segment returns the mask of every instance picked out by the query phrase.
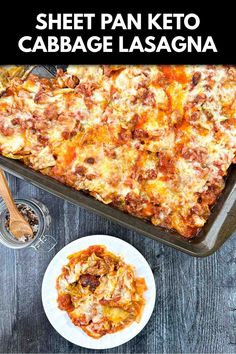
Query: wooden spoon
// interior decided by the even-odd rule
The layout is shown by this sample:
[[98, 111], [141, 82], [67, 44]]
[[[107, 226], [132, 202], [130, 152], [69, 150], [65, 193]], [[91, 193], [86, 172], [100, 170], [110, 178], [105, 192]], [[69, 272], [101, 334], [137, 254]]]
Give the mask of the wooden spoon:
[[31, 227], [18, 210], [16, 206], [9, 187], [4, 173], [0, 168], [0, 194], [4, 200], [5, 203], [9, 211], [10, 216], [9, 225], [9, 229], [12, 234], [18, 239], [28, 235], [33, 236], [33, 232]]

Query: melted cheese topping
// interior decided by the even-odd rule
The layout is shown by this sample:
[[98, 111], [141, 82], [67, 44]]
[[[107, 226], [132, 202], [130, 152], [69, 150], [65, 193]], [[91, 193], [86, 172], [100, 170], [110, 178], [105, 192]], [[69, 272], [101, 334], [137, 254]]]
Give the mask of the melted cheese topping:
[[145, 279], [141, 278], [135, 278], [133, 267], [125, 263], [120, 257], [108, 252], [105, 246], [98, 245], [91, 246], [86, 250], [73, 254], [69, 256], [69, 263], [63, 269], [57, 280], [58, 301], [58, 305], [61, 310], [65, 310], [74, 324], [80, 327], [89, 335], [95, 338], [99, 338], [108, 333], [114, 333], [126, 327], [135, 321], [139, 321], [145, 302], [143, 297], [143, 293], [146, 289]]
[[224, 178], [231, 163], [235, 162], [236, 144], [236, 84], [236, 71], [234, 67], [218, 66], [77, 66], [68, 66], [67, 72], [59, 71], [57, 77], [50, 80], [31, 75], [23, 79], [12, 77], [4, 83], [5, 91], [0, 98], [0, 150], [3, 155], [20, 159], [28, 165], [78, 190], [85, 190], [102, 202], [113, 205], [136, 216], [150, 220], [155, 225], [177, 230], [184, 237], [194, 237], [205, 223], [210, 213], [210, 209], [224, 187]]

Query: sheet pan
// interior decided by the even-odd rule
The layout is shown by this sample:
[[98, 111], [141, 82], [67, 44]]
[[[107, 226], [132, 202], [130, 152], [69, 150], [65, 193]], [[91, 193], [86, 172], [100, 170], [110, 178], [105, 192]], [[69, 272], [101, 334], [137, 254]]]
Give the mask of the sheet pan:
[[[211, 254], [217, 250], [234, 232], [236, 228], [236, 166], [231, 168], [228, 175], [225, 188], [214, 207], [210, 216], [207, 222], [198, 235], [192, 240], [185, 239], [176, 232], [152, 225], [151, 223], [125, 213], [108, 205], [103, 204], [87, 194], [83, 192], [72, 189], [51, 178], [29, 168], [19, 161], [0, 156], [0, 165], [4, 170], [37, 186], [43, 189], [75, 204], [79, 205], [133, 230], [143, 235], [151, 238], [193, 256], [205, 257]], [[47, 77], [55, 73], [55, 66], [38, 66], [33, 70], [36, 74]]]

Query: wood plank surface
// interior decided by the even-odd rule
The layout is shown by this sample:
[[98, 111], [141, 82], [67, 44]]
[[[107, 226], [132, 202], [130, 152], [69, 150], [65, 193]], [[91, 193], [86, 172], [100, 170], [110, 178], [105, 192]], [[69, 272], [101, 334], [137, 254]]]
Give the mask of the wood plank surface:
[[135, 246], [146, 258], [150, 265], [155, 276], [157, 288], [157, 300], [154, 312], [147, 326], [139, 335], [129, 342], [119, 347], [109, 350], [99, 351], [101, 353], [230, 353], [236, 353], [236, 236], [232, 236], [217, 253], [207, 258], [201, 259], [193, 258], [120, 226], [81, 208], [64, 201], [24, 181], [8, 175], [9, 181], [15, 197], [35, 198], [46, 204], [50, 210], [52, 218], [52, 223], [50, 232], [58, 241], [57, 245], [51, 253], [36, 253], [31, 249], [15, 251], [0, 245], [0, 353], [99, 353], [97, 351], [87, 350], [71, 344], [61, 337], [52, 327], [45, 316], [41, 301], [41, 284], [44, 273], [52, 257], [66, 244], [78, 238], [91, 234], [108, 234], [120, 237]]

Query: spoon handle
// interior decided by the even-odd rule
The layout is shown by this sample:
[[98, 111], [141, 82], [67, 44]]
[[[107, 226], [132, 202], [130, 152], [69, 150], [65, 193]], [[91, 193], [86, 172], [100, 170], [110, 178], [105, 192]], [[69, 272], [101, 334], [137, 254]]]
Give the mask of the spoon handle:
[[16, 206], [11, 192], [7, 181], [4, 173], [0, 168], [0, 194], [4, 200], [5, 203], [12, 217], [19, 217], [19, 213], [20, 214]]

